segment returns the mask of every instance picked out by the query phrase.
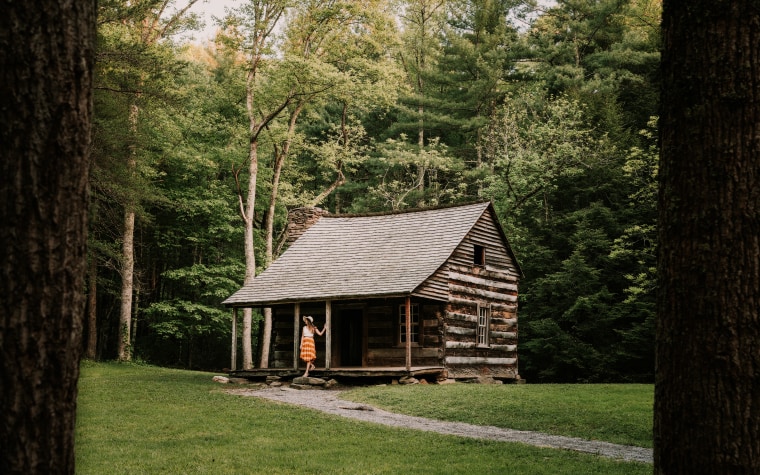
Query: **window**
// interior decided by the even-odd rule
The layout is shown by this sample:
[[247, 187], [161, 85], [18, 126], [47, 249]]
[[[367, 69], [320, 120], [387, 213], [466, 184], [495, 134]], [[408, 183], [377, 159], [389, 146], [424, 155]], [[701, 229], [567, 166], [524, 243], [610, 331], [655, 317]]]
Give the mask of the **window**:
[[486, 305], [478, 305], [477, 339], [477, 346], [482, 347], [489, 347], [490, 327], [490, 307]]
[[[419, 304], [410, 304], [411, 316], [410, 342], [414, 344], [419, 342]], [[399, 305], [399, 342], [405, 345], [407, 341], [406, 326], [406, 304]]]
[[474, 247], [474, 265], [481, 266], [485, 266], [485, 247], [476, 244]]

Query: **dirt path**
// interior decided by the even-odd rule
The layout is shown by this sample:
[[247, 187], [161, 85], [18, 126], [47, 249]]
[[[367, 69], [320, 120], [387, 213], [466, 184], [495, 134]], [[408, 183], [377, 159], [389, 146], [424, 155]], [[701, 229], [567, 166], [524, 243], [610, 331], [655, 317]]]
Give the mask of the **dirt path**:
[[227, 392], [234, 394], [264, 398], [284, 403], [298, 405], [328, 413], [363, 421], [398, 427], [434, 432], [465, 437], [507, 442], [518, 442], [535, 446], [578, 451], [621, 460], [652, 464], [653, 460], [652, 449], [621, 445], [598, 441], [593, 441], [577, 438], [551, 435], [535, 432], [506, 429], [490, 426], [484, 426], [455, 422], [450, 422], [392, 413], [373, 407], [340, 399], [341, 390], [299, 390], [286, 387], [273, 388], [269, 387], [261, 389], [233, 389]]

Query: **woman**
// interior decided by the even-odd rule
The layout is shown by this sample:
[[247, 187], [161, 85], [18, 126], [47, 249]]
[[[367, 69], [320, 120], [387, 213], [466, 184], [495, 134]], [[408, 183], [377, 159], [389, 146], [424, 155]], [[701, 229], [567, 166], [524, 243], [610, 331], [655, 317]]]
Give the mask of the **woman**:
[[316, 349], [314, 339], [314, 333], [321, 336], [325, 333], [326, 326], [320, 331], [313, 323], [313, 318], [310, 316], [304, 316], [303, 321], [305, 324], [302, 331], [302, 336], [300, 348], [300, 358], [306, 362], [306, 370], [303, 377], [308, 377], [309, 371], [315, 369], [315, 365], [313, 363], [316, 359]]

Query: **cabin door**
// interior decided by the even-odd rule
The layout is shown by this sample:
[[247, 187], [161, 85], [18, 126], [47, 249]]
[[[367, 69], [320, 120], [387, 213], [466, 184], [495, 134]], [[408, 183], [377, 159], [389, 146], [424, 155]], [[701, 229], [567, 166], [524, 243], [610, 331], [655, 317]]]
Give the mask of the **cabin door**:
[[337, 336], [340, 359], [339, 366], [346, 367], [359, 367], [363, 366], [363, 313], [361, 309], [341, 309], [338, 321], [338, 326], [335, 336]]

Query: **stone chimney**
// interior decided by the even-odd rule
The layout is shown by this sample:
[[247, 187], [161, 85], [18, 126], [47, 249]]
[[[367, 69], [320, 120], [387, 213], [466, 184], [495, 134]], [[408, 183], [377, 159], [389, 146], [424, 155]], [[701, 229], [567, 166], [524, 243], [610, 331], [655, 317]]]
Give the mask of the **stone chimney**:
[[288, 220], [286, 232], [286, 240], [285, 242], [288, 247], [291, 244], [324, 215], [330, 214], [328, 211], [317, 207], [302, 207], [293, 209], [288, 212]]

